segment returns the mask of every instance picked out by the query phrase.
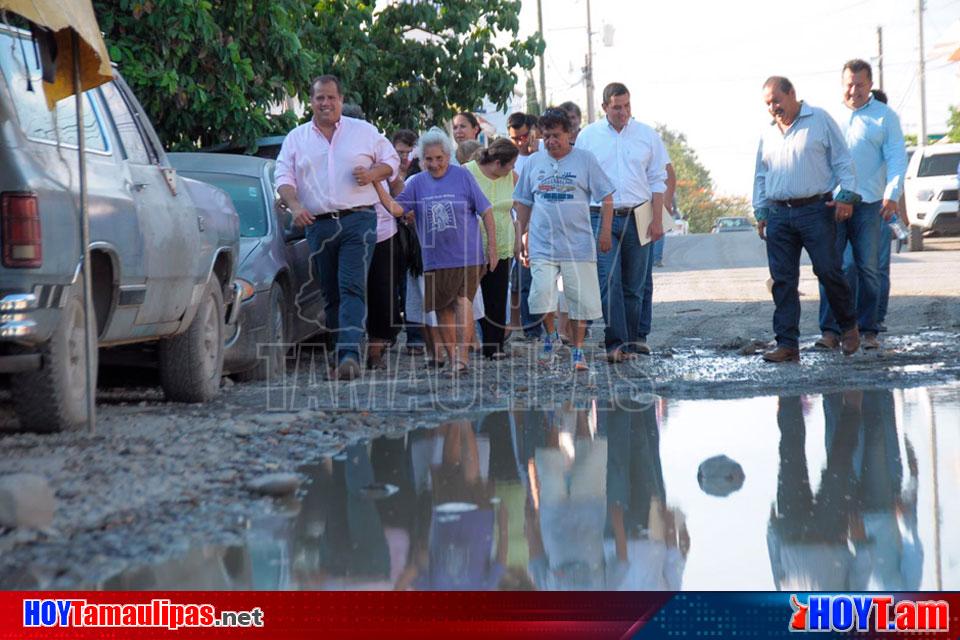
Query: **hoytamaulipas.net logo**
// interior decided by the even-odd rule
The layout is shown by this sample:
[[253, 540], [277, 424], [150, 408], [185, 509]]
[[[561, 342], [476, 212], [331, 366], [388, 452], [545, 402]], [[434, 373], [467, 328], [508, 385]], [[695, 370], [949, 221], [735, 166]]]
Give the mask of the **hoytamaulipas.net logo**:
[[218, 610], [213, 604], [196, 604], [174, 603], [166, 599], [153, 599], [148, 603], [90, 603], [82, 599], [23, 599], [23, 627], [28, 628], [51, 627], [150, 627], [171, 629], [213, 627], [264, 627], [264, 612], [258, 607], [248, 610], [236, 611]]

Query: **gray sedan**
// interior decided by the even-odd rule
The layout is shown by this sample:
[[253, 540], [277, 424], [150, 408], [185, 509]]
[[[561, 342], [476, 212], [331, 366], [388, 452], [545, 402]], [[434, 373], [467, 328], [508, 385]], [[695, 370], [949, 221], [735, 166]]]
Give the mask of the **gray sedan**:
[[291, 216], [275, 206], [274, 161], [266, 158], [225, 154], [195, 153], [171, 153], [168, 158], [180, 174], [217, 186], [229, 194], [240, 217], [240, 264], [238, 270], [238, 281], [242, 290], [242, 300], [237, 333], [230, 338], [223, 368], [242, 380], [259, 380], [273, 378], [282, 372], [289, 345], [306, 339], [322, 330], [324, 317], [323, 302], [318, 280], [313, 277], [309, 249], [303, 230], [292, 226]]

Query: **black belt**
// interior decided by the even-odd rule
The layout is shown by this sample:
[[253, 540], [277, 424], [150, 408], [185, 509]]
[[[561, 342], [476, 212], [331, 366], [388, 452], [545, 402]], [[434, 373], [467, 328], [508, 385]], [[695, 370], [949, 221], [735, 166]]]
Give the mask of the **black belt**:
[[776, 200], [772, 202], [777, 206], [789, 208], [798, 208], [810, 205], [818, 202], [830, 200], [832, 197], [832, 193], [824, 193], [804, 198], [800, 198], [784, 200]]
[[[615, 216], [624, 216], [631, 215], [637, 207], [645, 203], [641, 203], [637, 205], [625, 207], [620, 207], [614, 208], [613, 212]], [[602, 207], [591, 206], [590, 210], [592, 214], [598, 214], [602, 213]]]
[[365, 211], [371, 211], [373, 210], [372, 206], [359, 206], [359, 207], [331, 212], [317, 214], [313, 215], [315, 220], [330, 219], [337, 219], [345, 217], [353, 213]]

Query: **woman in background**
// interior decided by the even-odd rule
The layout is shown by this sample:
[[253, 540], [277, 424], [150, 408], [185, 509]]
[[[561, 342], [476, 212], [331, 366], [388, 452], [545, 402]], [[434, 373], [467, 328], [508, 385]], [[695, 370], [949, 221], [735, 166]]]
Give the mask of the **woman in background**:
[[[501, 138], [494, 141], [489, 148], [480, 150], [475, 160], [465, 164], [464, 168], [472, 174], [492, 206], [496, 233], [496, 253], [498, 260], [497, 265], [481, 279], [481, 288], [486, 316], [480, 320], [483, 338], [483, 356], [492, 359], [501, 359], [507, 356], [504, 350], [507, 299], [511, 258], [519, 254], [519, 246], [511, 213], [516, 176], [513, 170], [518, 154], [518, 148], [507, 139]], [[490, 248], [484, 233], [485, 245]]]

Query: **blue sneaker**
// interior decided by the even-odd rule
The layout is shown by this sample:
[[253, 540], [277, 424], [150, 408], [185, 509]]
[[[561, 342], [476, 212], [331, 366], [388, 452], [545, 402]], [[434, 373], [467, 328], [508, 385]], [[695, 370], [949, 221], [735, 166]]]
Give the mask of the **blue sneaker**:
[[573, 370], [577, 372], [584, 372], [589, 370], [589, 367], [586, 361], [584, 352], [583, 352], [582, 348], [573, 348], [571, 357]]
[[547, 363], [552, 362], [556, 352], [556, 349], [554, 341], [549, 333], [544, 339], [542, 349], [538, 359], [540, 362]]

